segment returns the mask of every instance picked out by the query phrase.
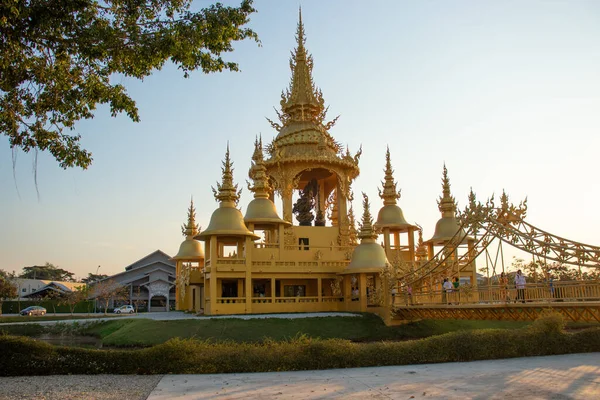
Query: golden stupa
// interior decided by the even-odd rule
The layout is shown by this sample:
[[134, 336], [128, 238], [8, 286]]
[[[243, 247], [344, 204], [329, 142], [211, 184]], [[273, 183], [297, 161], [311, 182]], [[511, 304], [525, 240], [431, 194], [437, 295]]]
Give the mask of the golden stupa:
[[[195, 222], [191, 217], [185, 230], [186, 238], [177, 256], [177, 309], [194, 311], [212, 315], [225, 314], [334, 311], [372, 311], [387, 318], [391, 298], [386, 290], [395, 284], [383, 273], [396, 266], [418, 261], [422, 264], [432, 257], [423, 253], [427, 244], [431, 249], [440, 243], [437, 239], [424, 244], [421, 237], [418, 255], [413, 234], [420, 228], [406, 221], [402, 209], [396, 204], [400, 196], [393, 176], [389, 148], [387, 152], [383, 187], [379, 194], [384, 203], [374, 224], [370, 213], [368, 198], [364, 195], [362, 225], [357, 232], [352, 205], [352, 184], [359, 174], [360, 148], [354, 155], [328, 133], [338, 118], [326, 122], [326, 109], [322, 93], [315, 85], [312, 78], [313, 59], [307, 52], [304, 27], [300, 13], [296, 34], [297, 44], [290, 61], [291, 79], [288, 89], [282, 92], [277, 122], [268, 120], [277, 133], [274, 139], [263, 148], [262, 138], [257, 138], [252, 155], [248, 186], [255, 198], [247, 205], [245, 215], [238, 209], [239, 191], [233, 180], [233, 170], [228, 147], [223, 164], [221, 181], [213, 191], [219, 206], [213, 213], [206, 229], [198, 233], [194, 230]], [[281, 200], [281, 217], [275, 204], [276, 194]], [[201, 251], [198, 240], [205, 242], [205, 255]]]

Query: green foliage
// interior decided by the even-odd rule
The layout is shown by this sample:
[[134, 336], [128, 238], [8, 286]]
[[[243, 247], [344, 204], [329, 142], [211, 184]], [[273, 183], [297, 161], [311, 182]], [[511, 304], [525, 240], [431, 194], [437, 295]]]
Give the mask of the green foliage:
[[562, 332], [549, 336], [544, 333], [529, 329], [507, 331], [497, 330], [461, 331], [419, 340], [396, 342], [355, 343], [339, 339], [319, 340], [302, 335], [288, 340], [279, 342], [268, 340], [258, 343], [211, 342], [192, 339], [173, 339], [165, 343], [146, 349], [125, 351], [115, 350], [97, 350], [57, 347], [27, 339], [9, 336], [0, 336], [0, 374], [7, 376], [63, 374], [168, 374], [225, 373], [306, 370], [465, 361], [600, 351], [600, 327], [570, 334]]
[[192, 320], [158, 321], [143, 319], [119, 320], [99, 322], [85, 333], [101, 337], [105, 346], [120, 347], [128, 347], [151, 346], [163, 343], [173, 338], [192, 338], [217, 342], [224, 341], [258, 343], [270, 340], [275, 341], [283, 341], [301, 335], [312, 338], [331, 339], [336, 338], [350, 340], [356, 342], [367, 342], [387, 340], [394, 341], [428, 337], [458, 330], [499, 328], [514, 329], [526, 326], [528, 322], [494, 321], [438, 321], [424, 320], [400, 326], [386, 326], [380, 318], [370, 313], [360, 317], [335, 317], [307, 318], [291, 320], [285, 319], [244, 320], [238, 319], [198, 319]]
[[76, 166], [86, 169], [92, 162], [91, 153], [80, 147], [80, 135], [69, 135], [64, 131], [73, 129], [78, 120], [93, 118], [97, 104], [109, 104], [112, 117], [125, 112], [134, 122], [140, 120], [135, 102], [128, 95], [123, 85], [111, 83], [111, 78], [118, 74], [141, 79], [162, 68], [166, 61], [171, 61], [181, 69], [187, 78], [189, 71], [200, 69], [206, 73], [227, 70], [238, 71], [238, 64], [224, 60], [221, 54], [233, 51], [233, 42], [249, 38], [258, 41], [256, 33], [244, 27], [253, 11], [252, 0], [242, 0], [240, 7], [226, 7], [218, 3], [195, 12], [190, 11], [193, 0], [105, 0], [100, 2], [93, 0], [17, 0], [0, 2], [0, 114], [0, 132], [8, 137], [10, 146], [28, 152], [33, 149], [50, 152], [63, 168]]
[[8, 298], [13, 298], [17, 297], [17, 288], [15, 284], [8, 278], [0, 276], [0, 305], [2, 305], [3, 299]]
[[549, 335], [561, 333], [565, 326], [565, 321], [563, 316], [559, 313], [551, 310], [546, 310], [536, 319], [530, 327], [530, 329], [537, 332], [544, 333]]
[[[19, 278], [32, 279], [38, 279], [60, 281], [74, 281], [73, 277], [74, 273], [68, 271], [60, 268], [51, 263], [47, 262], [44, 266], [34, 266], [24, 267], [22, 272]], [[1, 117], [2, 110], [0, 111], [0, 119]], [[0, 130], [1, 128], [1, 122], [0, 124]]]

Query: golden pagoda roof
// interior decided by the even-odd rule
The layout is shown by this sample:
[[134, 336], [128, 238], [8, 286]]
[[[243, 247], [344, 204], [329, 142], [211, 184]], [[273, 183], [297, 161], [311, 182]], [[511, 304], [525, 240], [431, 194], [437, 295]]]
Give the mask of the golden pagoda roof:
[[373, 230], [372, 226], [373, 222], [372, 217], [370, 213], [368, 196], [363, 192], [363, 213], [362, 222], [358, 236], [362, 241], [354, 250], [349, 264], [341, 274], [372, 273], [380, 273], [389, 263], [386, 256], [384, 248], [376, 242], [377, 235]]
[[192, 197], [188, 211], [188, 219], [187, 224], [182, 225], [182, 234], [187, 237], [181, 244], [178, 253], [171, 259], [176, 260], [186, 260], [193, 261], [197, 260], [199, 261], [205, 258], [201, 243], [193, 238], [198, 234], [200, 229], [199, 225], [195, 223], [195, 209]]
[[428, 256], [428, 252], [425, 244], [423, 240], [423, 235], [422, 228], [418, 226], [419, 230], [418, 231], [418, 237], [416, 253], [415, 252], [417, 261], [423, 261], [427, 260]]
[[279, 131], [277, 137], [266, 147], [271, 157], [265, 161], [267, 167], [277, 164], [291, 162], [317, 162], [331, 164], [349, 170], [349, 176], [353, 178], [359, 175], [358, 162], [361, 150], [353, 157], [348, 152], [344, 155], [342, 145], [336, 141], [328, 132], [334, 125], [337, 119], [324, 123], [327, 112], [321, 90], [316, 87], [312, 78], [313, 59], [305, 47], [305, 32], [300, 8], [296, 38], [297, 44], [290, 60], [290, 66], [292, 73], [290, 85], [281, 95], [281, 111], [276, 110], [280, 123], [276, 123], [267, 118], [273, 128]]
[[452, 239], [453, 237], [461, 242], [461, 243], [471, 238], [467, 236], [466, 232], [460, 228], [460, 223], [456, 218], [456, 212], [457, 206], [454, 198], [451, 194], [450, 185], [447, 169], [444, 162], [442, 182], [442, 195], [438, 201], [438, 207], [442, 215], [436, 224], [434, 235], [424, 243], [431, 243], [434, 245], [443, 245]]
[[269, 197], [269, 193], [271, 190], [266, 172], [266, 168], [264, 164], [262, 145], [262, 138], [255, 139], [255, 147], [252, 159], [252, 164], [249, 173], [249, 177], [253, 180], [254, 186], [247, 182], [249, 190], [254, 193], [254, 198], [248, 205], [244, 219], [245, 223], [254, 223], [256, 229], [261, 229], [266, 227], [280, 224], [291, 225], [291, 223], [280, 218], [277, 213], [276, 207]]
[[208, 240], [210, 236], [216, 235], [220, 236], [241, 237], [248, 236], [255, 240], [261, 238], [247, 229], [241, 211], [236, 208], [239, 198], [241, 190], [238, 191], [238, 185], [233, 183], [233, 172], [232, 163], [230, 159], [229, 146], [228, 143], [225, 158], [222, 169], [222, 182], [217, 184], [217, 189], [212, 188], [215, 199], [220, 202], [220, 206], [212, 214], [209, 225], [206, 230], [195, 236], [194, 239]]
[[392, 169], [389, 145], [386, 152], [386, 158], [385, 177], [382, 183], [383, 190], [379, 188], [379, 195], [385, 205], [379, 210], [377, 221], [374, 225], [379, 229], [388, 228], [392, 231], [405, 231], [414, 226], [407, 222], [404, 217], [402, 209], [397, 205], [397, 201], [401, 196], [401, 191], [397, 190], [397, 186], [393, 176], [394, 170]]

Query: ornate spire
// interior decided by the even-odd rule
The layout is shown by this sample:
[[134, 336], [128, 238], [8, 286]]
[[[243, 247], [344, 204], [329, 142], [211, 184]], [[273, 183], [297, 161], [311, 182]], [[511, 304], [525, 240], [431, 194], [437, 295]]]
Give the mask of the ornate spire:
[[216, 201], [220, 201], [221, 203], [230, 202], [237, 204], [239, 200], [241, 192], [241, 188], [238, 192], [238, 185], [233, 183], [233, 170], [232, 166], [233, 164], [230, 159], [229, 144], [227, 142], [227, 149], [225, 159], [222, 163], [223, 164], [222, 171], [222, 183], [217, 183], [217, 189], [211, 187]]
[[188, 210], [188, 220], [187, 225], [185, 224], [182, 225], [182, 234], [188, 238], [193, 238], [193, 236], [197, 235], [200, 230], [199, 225], [195, 221], [195, 209], [193, 201], [193, 196], [191, 199], [190, 206]]
[[271, 189], [269, 185], [266, 169], [264, 162], [262, 144], [262, 137], [257, 137], [255, 141], [255, 147], [252, 159], [251, 167], [248, 174], [250, 178], [254, 181], [254, 186], [251, 186], [247, 180], [248, 188], [249, 190], [254, 193], [254, 198], [268, 198]]
[[368, 197], [363, 191], [363, 207], [364, 209], [362, 219], [362, 223], [360, 226], [360, 231], [358, 235], [359, 239], [371, 239], [373, 240], [377, 238], [376, 234], [373, 230], [373, 219], [370, 213], [370, 206]]
[[416, 225], [418, 228], [418, 236], [419, 234], [417, 245], [416, 253], [416, 257], [417, 261], [426, 261], [427, 259], [428, 254], [426, 245], [424, 244], [423, 237], [423, 231], [422, 227], [417, 224]]
[[456, 205], [454, 197], [451, 195], [450, 186], [450, 182], [448, 176], [447, 169], [444, 162], [443, 172], [442, 185], [442, 197], [439, 198], [438, 203], [438, 207], [443, 216], [454, 217], [456, 210]]
[[348, 214], [349, 229], [348, 236], [349, 240], [349, 244], [352, 246], [356, 246], [358, 243], [358, 232], [356, 228], [356, 224], [352, 201], [350, 201], [350, 206]]
[[285, 93], [282, 93], [281, 105], [283, 113], [280, 118], [284, 124], [288, 119], [306, 121], [313, 120], [321, 122], [324, 116], [324, 102], [321, 91], [315, 87], [312, 78], [313, 59], [311, 55], [307, 54], [305, 46], [306, 41], [304, 28], [300, 7], [298, 25], [296, 34], [297, 46], [293, 52], [290, 61], [290, 68], [292, 72], [292, 77], [289, 87]]
[[379, 189], [379, 194], [380, 198], [384, 200], [384, 205], [395, 205], [397, 201], [401, 196], [401, 191], [396, 189], [397, 187], [393, 177], [394, 170], [392, 169], [391, 162], [389, 147], [387, 147], [386, 158], [385, 179], [382, 183], [383, 190]]

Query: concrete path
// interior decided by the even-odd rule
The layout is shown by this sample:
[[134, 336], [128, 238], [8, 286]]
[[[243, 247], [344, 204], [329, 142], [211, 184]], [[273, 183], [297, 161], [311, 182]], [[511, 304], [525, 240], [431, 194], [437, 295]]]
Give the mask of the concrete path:
[[600, 353], [588, 353], [556, 356], [536, 357], [473, 362], [366, 368], [295, 372], [198, 375], [174, 375], [164, 376], [148, 398], [149, 400], [184, 399], [389, 399], [594, 399], [600, 398]]
[[[192, 314], [175, 311], [170, 312], [156, 312], [137, 314], [114, 315], [110, 317], [87, 318], [81, 319], [75, 319], [53, 320], [50, 321], [40, 320], [6, 323], [2, 323], [2, 319], [0, 316], [0, 326], [7, 325], [37, 324], [46, 325], [58, 323], [70, 323], [77, 322], [82, 323], [90, 321], [100, 321], [113, 320], [116, 318], [139, 319], [166, 320], [171, 320], [194, 319], [198, 320], [209, 319], [223, 319], [227, 318], [252, 319], [280, 318], [285, 319], [309, 318], [320, 317], [361, 317], [360, 314], [334, 312], [310, 313], [253, 314], [210, 316], [199, 316]], [[6, 314], [3, 316], [18, 316], [15, 314]], [[86, 316], [89, 314], [74, 314], [77, 315]]]

